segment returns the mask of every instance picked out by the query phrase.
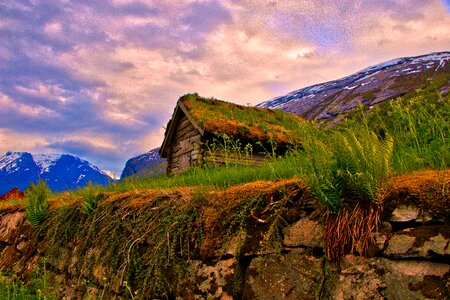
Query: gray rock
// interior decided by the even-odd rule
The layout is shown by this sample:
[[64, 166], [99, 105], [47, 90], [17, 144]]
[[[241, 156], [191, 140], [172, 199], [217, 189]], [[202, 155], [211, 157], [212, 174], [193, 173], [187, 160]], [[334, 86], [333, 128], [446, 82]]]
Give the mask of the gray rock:
[[392, 299], [396, 300], [411, 299], [446, 299], [449, 293], [449, 289], [447, 285], [450, 278], [450, 266], [446, 264], [424, 261], [407, 260], [403, 261], [394, 261], [383, 258], [367, 258], [348, 255], [341, 260], [341, 273], [331, 289], [331, 299]]
[[409, 205], [399, 205], [398, 207], [393, 210], [391, 217], [387, 220], [395, 222], [405, 222], [414, 221], [418, 218], [420, 211], [418, 207], [417, 206]]
[[212, 265], [209, 265], [197, 260], [191, 261], [187, 274], [189, 274], [180, 285], [179, 295], [183, 295], [183, 299], [187, 298], [190, 299], [232, 299], [232, 290], [238, 263], [236, 258], [225, 260], [221, 260]]
[[395, 256], [404, 255], [406, 254], [413, 248], [416, 238], [412, 236], [404, 235], [400, 234], [402, 235], [395, 235], [389, 240], [387, 248], [385, 252], [386, 255], [390, 256], [394, 255]]
[[14, 231], [16, 230], [25, 222], [26, 216], [25, 212], [13, 212], [15, 213], [11, 213], [0, 216], [0, 241], [9, 242], [13, 242], [14, 238], [15, 237], [12, 237]]
[[305, 251], [300, 249], [297, 251], [292, 251], [284, 255], [271, 255], [260, 257], [253, 259], [248, 268], [245, 283], [244, 294], [243, 299], [315, 299], [316, 293], [322, 279], [323, 262], [323, 258], [316, 258], [310, 255]]
[[292, 225], [287, 227], [283, 230], [284, 236], [284, 242], [283, 242], [286, 247], [298, 247], [302, 246], [311, 247], [323, 247], [324, 241], [325, 230], [322, 224], [317, 221], [313, 221], [305, 218], [306, 219], [301, 219]]
[[424, 226], [413, 228], [403, 230], [394, 234], [388, 241], [386, 250], [384, 251], [384, 255], [400, 258], [423, 258], [428, 259], [446, 255], [450, 255], [450, 225], [434, 225], [432, 226]]

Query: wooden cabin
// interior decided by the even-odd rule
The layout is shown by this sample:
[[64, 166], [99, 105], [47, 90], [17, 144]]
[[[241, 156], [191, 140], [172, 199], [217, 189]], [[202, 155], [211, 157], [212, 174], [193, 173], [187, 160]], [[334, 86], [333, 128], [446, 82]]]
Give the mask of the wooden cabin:
[[214, 99], [200, 97], [196, 94], [189, 94], [181, 97], [178, 101], [171, 119], [167, 124], [164, 140], [159, 152], [161, 157], [167, 158], [167, 174], [174, 174], [184, 171], [191, 167], [205, 164], [212, 165], [217, 165], [229, 163], [248, 164], [256, 164], [266, 159], [269, 153], [276, 147], [276, 154], [281, 156], [290, 146], [300, 143], [299, 130], [304, 122], [300, 117], [277, 110], [254, 107], [248, 107]]

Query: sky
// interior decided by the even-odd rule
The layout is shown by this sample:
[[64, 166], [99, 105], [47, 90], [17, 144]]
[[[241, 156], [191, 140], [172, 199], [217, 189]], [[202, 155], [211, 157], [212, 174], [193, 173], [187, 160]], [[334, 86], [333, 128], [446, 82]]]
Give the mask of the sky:
[[1, 0], [0, 5], [0, 156], [9, 151], [25, 151], [33, 153], [69, 153], [88, 160], [103, 169], [121, 172], [127, 159], [161, 145], [165, 127], [180, 96], [192, 92], [245, 105], [253, 105], [310, 85], [340, 78], [372, 65], [394, 58], [450, 50], [450, 0], [353, 0], [239, 1], [235, 0], [209, 1], [147, 1], [113, 0], [95, 1], [85, 0], [73, 1]]

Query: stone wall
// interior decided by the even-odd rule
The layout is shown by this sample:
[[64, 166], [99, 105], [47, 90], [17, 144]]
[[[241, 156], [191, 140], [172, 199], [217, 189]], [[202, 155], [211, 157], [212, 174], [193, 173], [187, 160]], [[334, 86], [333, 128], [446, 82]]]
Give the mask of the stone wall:
[[[450, 232], [449, 219], [445, 216], [429, 213], [413, 201], [398, 201], [387, 210], [366, 256], [351, 254], [345, 255], [338, 261], [331, 261], [326, 257], [325, 240], [326, 231], [320, 205], [313, 209], [309, 206], [295, 206], [296, 211], [289, 210], [289, 215], [285, 217], [287, 225], [281, 232], [282, 249], [254, 248], [243, 248], [237, 236], [228, 243], [226, 251], [220, 256], [196, 256], [187, 260], [187, 269], [179, 282], [171, 282], [172, 291], [170, 295], [165, 294], [166, 298], [194, 299], [447, 299], [450, 294]], [[0, 268], [2, 272], [14, 273], [26, 280], [45, 256], [48, 284], [62, 297], [69, 299], [97, 298], [112, 299], [126, 299], [130, 297], [123, 283], [126, 274], [120, 273], [122, 269], [110, 270], [106, 262], [107, 257], [94, 260], [105, 262], [89, 265], [91, 258], [101, 256], [101, 248], [90, 248], [80, 257], [76, 245], [61, 245], [49, 255], [50, 245], [27, 223], [25, 212], [17, 210], [3, 213], [0, 217]], [[264, 226], [262, 217], [251, 212], [254, 226]], [[137, 298], [155, 297], [159, 295], [142, 295], [138, 293]], [[124, 228], [110, 228], [119, 231]], [[152, 251], [150, 247], [143, 251]], [[130, 252], [133, 245], [129, 244]]]

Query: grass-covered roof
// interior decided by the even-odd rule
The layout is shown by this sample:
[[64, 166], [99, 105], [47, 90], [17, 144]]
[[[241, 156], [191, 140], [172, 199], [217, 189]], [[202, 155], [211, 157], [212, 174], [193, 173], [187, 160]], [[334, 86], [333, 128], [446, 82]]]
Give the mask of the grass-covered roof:
[[181, 97], [179, 101], [185, 106], [198, 126], [203, 129], [205, 133], [218, 135], [225, 134], [231, 137], [247, 141], [254, 141], [267, 142], [271, 140], [278, 144], [300, 143], [301, 135], [301, 129], [305, 123], [303, 119], [290, 113], [286, 113], [280, 110], [271, 110], [263, 108], [244, 106], [220, 100], [202, 97], [197, 94], [188, 94]]

